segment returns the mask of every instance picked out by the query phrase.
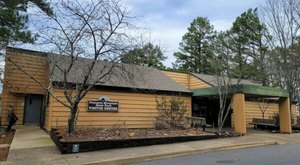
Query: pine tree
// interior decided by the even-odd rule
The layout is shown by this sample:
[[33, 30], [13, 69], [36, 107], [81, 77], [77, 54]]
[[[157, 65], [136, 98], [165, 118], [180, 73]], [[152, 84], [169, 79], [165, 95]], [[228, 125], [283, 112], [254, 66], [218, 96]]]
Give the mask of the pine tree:
[[260, 22], [258, 14], [256, 9], [250, 9], [238, 16], [236, 19], [230, 31], [232, 38], [230, 43], [233, 54], [233, 59], [232, 63], [234, 66], [234, 70], [235, 76], [240, 75], [242, 71], [242, 78], [255, 80], [255, 81], [259, 82], [263, 85], [268, 85], [267, 79], [266, 62], [267, 59], [266, 54], [268, 49], [267, 44], [271, 37], [268, 34], [267, 30], [264, 24]]
[[161, 62], [164, 61], [167, 57], [163, 55], [161, 48], [158, 46], [157, 45], [155, 46], [151, 43], [147, 43], [147, 44], [142, 47], [143, 48], [138, 48], [128, 51], [125, 55], [122, 60], [122, 62], [127, 63], [138, 65], [146, 66], [161, 69], [165, 69], [165, 65]]
[[213, 72], [210, 59], [213, 55], [213, 50], [212, 42], [215, 37], [215, 32], [213, 26], [210, 24], [208, 19], [204, 17], [197, 17], [193, 21], [188, 29], [188, 32], [182, 37], [182, 41], [180, 43], [180, 51], [173, 54], [177, 58], [174, 64], [173, 62], [173, 67], [179, 70], [184, 71], [209, 74]]
[[1, 0], [0, 3], [0, 47], [1, 49], [5, 48], [8, 44], [13, 42], [32, 43], [34, 42], [35, 38], [30, 31], [26, 25], [28, 21], [28, 15], [26, 14], [29, 3], [32, 3], [39, 8], [44, 12], [49, 15], [52, 15], [53, 13], [48, 3], [47, 4], [45, 0], [28, 0], [24, 1], [6, 0]]

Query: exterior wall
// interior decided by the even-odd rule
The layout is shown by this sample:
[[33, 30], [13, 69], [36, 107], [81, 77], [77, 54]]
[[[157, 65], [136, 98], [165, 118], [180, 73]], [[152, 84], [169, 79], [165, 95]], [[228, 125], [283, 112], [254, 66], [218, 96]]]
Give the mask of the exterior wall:
[[169, 71], [161, 71], [164, 73], [168, 76], [174, 80], [178, 83], [187, 88], [188, 90], [190, 87], [188, 79], [188, 74], [184, 73], [175, 72]]
[[45, 119], [44, 128], [49, 131], [51, 130], [50, 121], [51, 120], [50, 115], [50, 111], [49, 113], [50, 109], [49, 106], [46, 110], [45, 115]]
[[[253, 125], [249, 125], [248, 123], [251, 123], [253, 118], [262, 118], [262, 114], [259, 107], [258, 103], [253, 101], [245, 101], [245, 107], [246, 121], [247, 127], [253, 127]], [[272, 103], [271, 105], [270, 103], [265, 113], [265, 119], [269, 119], [273, 117], [271, 116], [274, 116], [274, 113], [279, 113], [279, 107], [278, 103]], [[297, 119], [296, 110], [296, 106], [294, 103], [292, 106], [292, 119], [294, 120], [294, 124], [296, 124]], [[232, 127], [234, 127], [234, 114], [232, 114]]]
[[204, 82], [192, 75], [189, 75], [190, 81], [190, 89], [205, 88], [212, 87], [212, 86]]
[[2, 99], [2, 114], [1, 112], [2, 124], [4, 125], [8, 124], [8, 115], [7, 110], [9, 105], [12, 104], [15, 113], [19, 120], [15, 123], [18, 124], [23, 124], [23, 119], [24, 107], [24, 103], [25, 99], [24, 95], [20, 94], [11, 94], [9, 93], [4, 89], [2, 93], [3, 98]]
[[210, 85], [202, 81], [194, 76], [187, 73], [174, 72], [170, 71], [161, 71], [171, 78], [188, 89], [204, 88], [211, 87]]
[[49, 80], [48, 75], [48, 67], [47, 56], [43, 55], [32, 52], [20, 51], [17, 49], [8, 49], [6, 55], [6, 61], [4, 75], [4, 79], [3, 86], [11, 93], [35, 94], [44, 94], [45, 92], [41, 86], [31, 78], [18, 68], [12, 63], [7, 59], [9, 59], [18, 65], [30, 75], [39, 81], [43, 84], [47, 84]]
[[14, 108], [16, 114], [19, 119], [16, 124], [23, 124], [23, 116], [24, 108], [25, 94], [44, 94], [45, 92], [41, 86], [30, 78], [29, 76], [25, 74], [11, 62], [7, 59], [10, 59], [24, 70], [45, 85], [48, 81], [48, 68], [46, 56], [40, 55], [35, 54], [37, 53], [26, 51], [21, 51], [18, 49], [14, 49], [8, 48], [6, 54], [6, 61], [5, 65], [3, 86], [2, 99], [2, 124], [7, 124], [7, 110], [9, 105], [12, 104]]
[[[153, 127], [154, 116], [157, 115], [156, 104], [155, 100], [160, 98], [161, 96], [172, 97], [169, 95], [160, 95], [140, 93], [127, 92], [107, 91], [90, 91], [81, 102], [79, 105], [79, 112], [77, 124], [78, 127], [90, 127], [88, 126], [97, 127], [110, 128], [114, 127], [129, 128], [149, 128]], [[50, 111], [48, 111], [50, 118], [49, 123], [46, 127], [47, 130], [50, 130], [49, 124], [52, 128], [59, 127], [63, 127], [67, 126], [67, 122], [70, 110], [65, 107], [61, 104], [52, 98], [50, 98]], [[97, 100], [101, 96], [108, 96], [110, 100], [119, 102], [119, 112], [87, 112], [87, 101], [92, 100]], [[181, 98], [185, 101], [187, 110], [186, 116], [191, 116], [191, 96], [182, 96]], [[54, 89], [54, 95], [61, 99], [64, 99], [63, 90], [59, 89]]]
[[49, 131], [51, 130], [51, 112], [53, 104], [53, 98], [49, 96], [47, 97], [49, 97], [47, 106], [45, 112], [45, 117], [44, 128]]

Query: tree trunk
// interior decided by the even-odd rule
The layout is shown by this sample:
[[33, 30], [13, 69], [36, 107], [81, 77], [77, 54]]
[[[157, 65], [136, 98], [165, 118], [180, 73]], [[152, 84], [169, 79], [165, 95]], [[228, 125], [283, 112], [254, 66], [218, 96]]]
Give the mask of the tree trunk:
[[223, 107], [222, 110], [219, 111], [222, 113], [219, 113], [218, 126], [218, 133], [220, 134], [223, 128], [224, 123], [227, 117], [226, 115], [224, 116], [225, 107]]
[[222, 121], [221, 117], [218, 121], [218, 133], [220, 134], [222, 130]]
[[71, 111], [69, 116], [68, 123], [68, 134], [72, 134], [74, 132], [75, 128], [76, 115], [78, 110], [78, 107], [76, 106], [74, 106]]
[[223, 114], [224, 110], [223, 105], [223, 100], [221, 95], [219, 95], [220, 99], [219, 97], [219, 106], [218, 121], [218, 133], [220, 133], [222, 129], [221, 124], [222, 126]]

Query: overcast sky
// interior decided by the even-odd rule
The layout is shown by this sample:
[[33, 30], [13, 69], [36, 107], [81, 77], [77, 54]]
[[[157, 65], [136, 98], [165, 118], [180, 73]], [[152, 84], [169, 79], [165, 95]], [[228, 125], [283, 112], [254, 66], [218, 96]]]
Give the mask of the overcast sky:
[[[260, 6], [265, 0], [123, 0], [124, 5], [131, 11], [130, 15], [137, 18], [135, 24], [139, 27], [145, 28], [144, 32], [144, 37], [155, 44], [161, 46], [168, 59], [163, 63], [170, 68], [175, 60], [173, 53], [177, 51], [183, 35], [187, 32], [187, 29], [192, 21], [197, 17], [207, 17], [216, 30], [226, 30], [230, 28], [233, 22], [237, 17], [250, 8], [255, 8]], [[25, 44], [22, 47], [30, 49], [40, 50], [40, 46]], [[39, 23], [39, 21], [31, 21], [34, 23]]]
[[148, 36], [150, 36], [151, 40], [163, 47], [168, 58], [165, 62], [165, 65], [170, 66], [175, 60], [173, 53], [178, 50], [179, 43], [182, 37], [187, 31], [187, 29], [194, 18], [200, 16], [207, 17], [216, 30], [225, 30], [230, 28], [235, 18], [248, 9], [257, 7], [264, 1], [260, 0], [151, 0], [125, 0], [124, 2], [131, 11], [132, 16], [137, 16], [139, 26], [148, 28], [149, 32]]

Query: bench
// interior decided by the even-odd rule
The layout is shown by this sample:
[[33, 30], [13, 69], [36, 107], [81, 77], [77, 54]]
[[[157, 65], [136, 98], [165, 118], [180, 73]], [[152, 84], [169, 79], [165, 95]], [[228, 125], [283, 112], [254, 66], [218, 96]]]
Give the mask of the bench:
[[193, 128], [200, 127], [204, 128], [203, 129], [204, 132], [206, 127], [211, 127], [211, 125], [206, 124], [206, 119], [202, 117], [186, 117], [186, 118], [191, 126]]
[[257, 129], [258, 127], [262, 128], [260, 127], [267, 128], [277, 128], [280, 126], [276, 123], [278, 122], [274, 119], [267, 119], [253, 118], [251, 123], [248, 124], [254, 125], [254, 129]]

